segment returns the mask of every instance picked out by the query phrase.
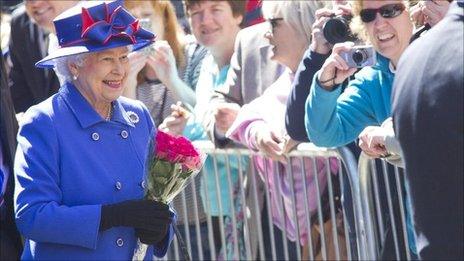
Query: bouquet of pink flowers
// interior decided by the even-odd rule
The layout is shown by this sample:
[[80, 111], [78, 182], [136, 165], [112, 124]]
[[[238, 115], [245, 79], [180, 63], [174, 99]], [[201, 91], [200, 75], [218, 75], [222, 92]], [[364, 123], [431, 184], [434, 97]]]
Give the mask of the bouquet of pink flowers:
[[[177, 196], [200, 171], [206, 158], [206, 154], [202, 153], [197, 149], [193, 145], [189, 140], [182, 136], [176, 137], [170, 135], [162, 131], [157, 130], [154, 142], [155, 146], [151, 144], [146, 166], [147, 171], [146, 180], [146, 185], [145, 198], [168, 204]], [[148, 246], [142, 243], [138, 240], [134, 255], [132, 260], [143, 260]], [[179, 241], [182, 241], [178, 232], [175, 228], [176, 235]]]

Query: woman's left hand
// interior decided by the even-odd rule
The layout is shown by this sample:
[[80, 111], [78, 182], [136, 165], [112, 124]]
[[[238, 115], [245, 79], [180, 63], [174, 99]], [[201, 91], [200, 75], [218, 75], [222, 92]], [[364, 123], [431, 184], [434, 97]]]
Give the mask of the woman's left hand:
[[167, 41], [157, 41], [154, 45], [154, 53], [148, 57], [147, 64], [154, 70], [156, 74], [158, 79], [167, 86], [171, 86], [174, 81], [179, 77], [175, 57], [171, 48]]
[[385, 128], [376, 126], [367, 126], [361, 133], [358, 137], [359, 141], [358, 146], [362, 149], [364, 153], [370, 157], [375, 158], [385, 157], [388, 153], [385, 146], [385, 142], [387, 135], [387, 131]]

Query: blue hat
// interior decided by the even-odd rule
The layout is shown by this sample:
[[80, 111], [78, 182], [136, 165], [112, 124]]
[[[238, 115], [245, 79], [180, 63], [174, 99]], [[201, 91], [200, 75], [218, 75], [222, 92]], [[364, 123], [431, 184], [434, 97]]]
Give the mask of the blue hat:
[[52, 68], [55, 66], [54, 59], [77, 54], [102, 51], [108, 49], [119, 47], [132, 45], [134, 51], [142, 48], [153, 43], [155, 39], [155, 34], [140, 27], [138, 19], [134, 18], [129, 12], [122, 7], [123, 0], [113, 1], [114, 2], [90, 1], [82, 2], [59, 15], [54, 21], [58, 42], [60, 47], [38, 62], [36, 63], [36, 67], [47, 68]]

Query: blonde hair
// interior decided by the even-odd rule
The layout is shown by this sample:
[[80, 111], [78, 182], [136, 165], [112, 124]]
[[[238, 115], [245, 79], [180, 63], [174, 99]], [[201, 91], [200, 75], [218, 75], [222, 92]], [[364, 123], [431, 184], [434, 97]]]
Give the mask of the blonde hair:
[[291, 25], [302, 35], [306, 38], [308, 46], [311, 40], [312, 26], [316, 19], [315, 12], [319, 9], [324, 7], [325, 1], [315, 0], [313, 1], [264, 1], [262, 8], [263, 14], [266, 19], [272, 18], [278, 16]]
[[[352, 9], [353, 19], [351, 20], [350, 27], [353, 33], [357, 35], [361, 40], [365, 41], [369, 41], [369, 37], [364, 23], [361, 21], [360, 14], [363, 8], [363, 2], [368, 0], [355, 0], [351, 2]], [[409, 12], [410, 7], [415, 5], [416, 3], [417, 5], [418, 0], [403, 0], [403, 4], [405, 4], [407, 12], [408, 11]]]
[[[154, 10], [155, 15], [160, 15], [162, 18], [164, 26], [164, 37], [172, 49], [176, 62], [177, 68], [183, 68], [186, 63], [186, 59], [184, 50], [186, 42], [185, 41], [185, 36], [178, 22], [173, 5], [169, 1], [155, 0], [149, 0], [150, 3]], [[140, 1], [134, 0], [125, 0], [124, 5], [129, 11], [139, 5]], [[139, 72], [138, 80], [142, 80], [143, 78]]]

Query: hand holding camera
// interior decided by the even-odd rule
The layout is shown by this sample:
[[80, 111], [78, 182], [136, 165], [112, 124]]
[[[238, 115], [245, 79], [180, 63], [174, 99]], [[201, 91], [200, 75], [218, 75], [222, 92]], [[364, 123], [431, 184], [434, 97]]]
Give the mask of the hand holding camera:
[[352, 18], [352, 13], [351, 6], [348, 4], [345, 5], [340, 4], [336, 5], [335, 12], [331, 14], [323, 25], [323, 33], [325, 38], [330, 44], [335, 45], [333, 44], [349, 41], [356, 41], [357, 39], [351, 31], [350, 27], [350, 23]]
[[332, 48], [333, 44], [340, 42], [344, 42], [355, 38], [352, 37], [343, 37], [346, 36], [351, 36], [348, 25], [349, 20], [341, 20], [338, 18], [345, 17], [349, 17], [351, 14], [351, 7], [348, 5], [337, 5], [335, 9], [322, 8], [316, 11], [316, 20], [312, 28], [312, 35], [311, 50], [321, 54], [325, 54], [329, 53]]
[[320, 86], [329, 91], [330, 91], [336, 86], [342, 83], [349, 77], [354, 74], [357, 70], [357, 68], [349, 67], [346, 61], [342, 58], [341, 53], [349, 52], [353, 49], [354, 43], [350, 42], [335, 44], [332, 53], [327, 59], [319, 72], [318, 79]]
[[344, 51], [339, 54], [350, 68], [361, 68], [374, 65], [376, 62], [376, 53], [373, 47], [371, 46], [366, 45], [362, 46], [355, 46], [349, 51]]

